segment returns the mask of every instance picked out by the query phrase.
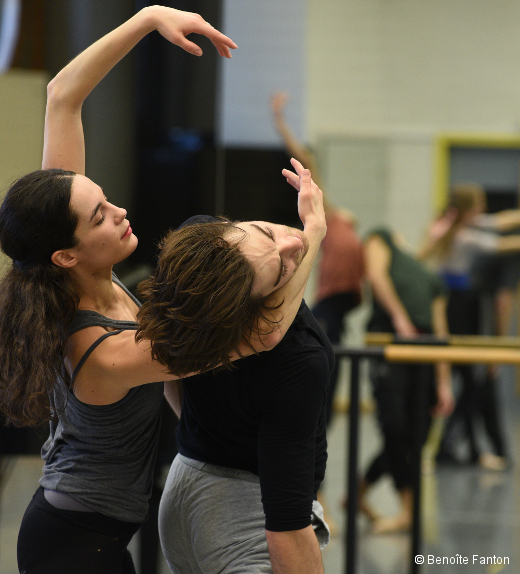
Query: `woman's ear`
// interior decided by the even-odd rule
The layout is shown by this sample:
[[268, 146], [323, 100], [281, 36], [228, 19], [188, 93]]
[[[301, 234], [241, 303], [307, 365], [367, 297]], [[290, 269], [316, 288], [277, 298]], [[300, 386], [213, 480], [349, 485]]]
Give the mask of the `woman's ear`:
[[64, 268], [70, 268], [76, 265], [78, 261], [76, 257], [68, 250], [58, 250], [51, 255], [51, 260], [56, 266]]

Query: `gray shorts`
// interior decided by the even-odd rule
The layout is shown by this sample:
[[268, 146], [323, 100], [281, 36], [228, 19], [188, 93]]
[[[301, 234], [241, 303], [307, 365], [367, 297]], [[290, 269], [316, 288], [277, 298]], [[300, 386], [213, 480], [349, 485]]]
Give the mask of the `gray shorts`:
[[[162, 496], [159, 513], [159, 529], [162, 548], [169, 566], [174, 574], [273, 574], [265, 534], [265, 517], [261, 500], [259, 478], [252, 473], [203, 463], [178, 455], [172, 464]], [[328, 527], [318, 518], [321, 509], [318, 505], [313, 508], [318, 516], [313, 516], [313, 523], [322, 548], [328, 541]]]

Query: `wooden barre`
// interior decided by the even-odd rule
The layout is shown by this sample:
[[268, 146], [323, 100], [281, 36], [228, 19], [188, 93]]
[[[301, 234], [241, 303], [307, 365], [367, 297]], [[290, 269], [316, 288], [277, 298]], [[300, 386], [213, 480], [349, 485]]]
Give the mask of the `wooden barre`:
[[[452, 346], [475, 347], [508, 348], [515, 349], [520, 349], [520, 337], [490, 336], [458, 335], [451, 335], [444, 339], [439, 339], [439, 342], [443, 342], [447, 345]], [[370, 346], [375, 345], [380, 346], [398, 342], [399, 338], [394, 334], [390, 333], [365, 333], [365, 344]], [[425, 345], [432, 341], [433, 336], [426, 336]], [[421, 336], [417, 340], [417, 344], [420, 344]]]
[[464, 347], [429, 345], [421, 345], [392, 344], [384, 346], [383, 350], [384, 358], [390, 362], [417, 363], [434, 363], [443, 361], [455, 364], [467, 363], [486, 364], [509, 364], [520, 365], [520, 349], [495, 348], [481, 347]]

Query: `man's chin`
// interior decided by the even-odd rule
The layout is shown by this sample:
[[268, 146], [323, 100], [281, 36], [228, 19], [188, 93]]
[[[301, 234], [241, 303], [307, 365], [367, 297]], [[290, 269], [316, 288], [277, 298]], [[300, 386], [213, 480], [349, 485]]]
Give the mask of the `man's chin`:
[[300, 237], [302, 241], [303, 245], [303, 247], [301, 253], [300, 264], [304, 257], [306, 256], [309, 249], [309, 240], [306, 235], [302, 232], [300, 232]]
[[299, 259], [298, 266], [299, 266], [308, 253], [309, 247], [309, 242], [306, 236], [303, 236], [303, 247], [300, 253], [300, 257]]

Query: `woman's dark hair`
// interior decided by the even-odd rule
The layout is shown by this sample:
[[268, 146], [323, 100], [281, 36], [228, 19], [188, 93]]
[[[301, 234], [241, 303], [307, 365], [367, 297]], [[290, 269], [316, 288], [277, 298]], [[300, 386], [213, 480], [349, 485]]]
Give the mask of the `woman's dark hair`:
[[70, 205], [72, 183], [75, 173], [68, 171], [52, 169], [33, 172], [19, 179], [10, 187], [0, 208], [0, 245], [3, 252], [13, 260], [12, 265], [0, 283], [0, 408], [8, 423], [18, 426], [36, 426], [57, 415], [51, 407], [53, 391], [65, 392], [71, 382], [64, 365], [64, 359], [69, 326], [75, 314], [79, 299], [68, 271], [51, 263], [51, 256], [56, 250], [74, 247], [77, 243], [75, 232], [78, 220]]
[[[154, 275], [140, 284], [138, 291], [144, 302], [138, 314], [139, 328], [136, 336], [138, 340], [147, 339], [151, 344], [153, 358], [167, 366], [169, 371], [180, 376], [213, 368], [219, 365], [231, 366], [229, 355], [238, 349], [240, 343], [249, 341], [254, 334], [263, 335], [273, 331], [277, 321], [269, 317], [269, 310], [274, 309], [265, 304], [266, 298], [253, 295], [254, 269], [238, 247], [240, 242], [248, 234], [227, 220], [218, 222], [193, 224], [171, 232], [163, 239], [156, 269]], [[274, 326], [271, 331], [259, 330], [259, 319]]]

